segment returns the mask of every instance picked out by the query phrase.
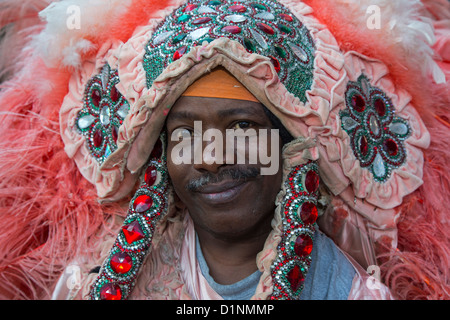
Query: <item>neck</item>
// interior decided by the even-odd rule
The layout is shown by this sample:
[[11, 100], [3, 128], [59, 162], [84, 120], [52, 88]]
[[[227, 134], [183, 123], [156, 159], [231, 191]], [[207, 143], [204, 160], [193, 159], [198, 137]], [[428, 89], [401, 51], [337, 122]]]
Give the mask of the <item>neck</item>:
[[270, 229], [252, 236], [238, 239], [234, 237], [227, 236], [227, 237], [215, 235], [197, 227], [196, 229], [203, 255], [209, 267], [211, 277], [218, 283], [226, 285], [235, 283], [247, 277], [257, 271], [256, 258], [257, 254], [263, 249], [265, 242], [270, 232]]

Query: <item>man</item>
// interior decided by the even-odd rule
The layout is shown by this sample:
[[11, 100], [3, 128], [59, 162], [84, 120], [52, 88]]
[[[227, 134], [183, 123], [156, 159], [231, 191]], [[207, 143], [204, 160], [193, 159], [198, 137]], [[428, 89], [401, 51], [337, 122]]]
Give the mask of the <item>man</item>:
[[[2, 114], [1, 181], [3, 219], [1, 297], [47, 297], [52, 289], [56, 299], [322, 299], [369, 299], [441, 297], [445, 296], [448, 244], [444, 229], [445, 196], [448, 191], [444, 130], [445, 88], [433, 91], [433, 104], [429, 104], [429, 90], [446, 81], [429, 43], [434, 36], [430, 21], [409, 1], [406, 10], [397, 4], [373, 0], [383, 9], [382, 22], [375, 30], [366, 22], [367, 4], [359, 1], [321, 0], [288, 1], [164, 0], [98, 1], [55, 2], [39, 14], [39, 27], [27, 28], [29, 36], [14, 78], [6, 83], [1, 95]], [[424, 162], [424, 153], [430, 144], [430, 131], [436, 144]], [[70, 12], [73, 23], [82, 15], [80, 27], [63, 19]]]
[[[223, 299], [242, 300], [268, 298], [263, 279], [273, 272], [274, 265], [267, 265], [266, 257], [270, 241], [274, 237], [273, 226], [279, 224], [281, 198], [284, 179], [288, 179], [283, 172], [283, 149], [297, 142], [286, 130], [275, 116], [252, 95], [238, 80], [223, 67], [219, 67], [195, 80], [175, 103], [168, 114], [163, 131], [166, 138], [164, 152], [160, 151], [159, 157], [167, 160], [167, 173], [174, 190], [173, 206], [177, 209], [170, 214], [178, 223], [165, 222], [163, 227], [150, 223], [148, 229], [159, 228], [167, 229], [152, 244], [148, 258], [142, 259], [141, 276], [137, 277], [134, 290], [126, 291], [121, 286], [113, 286], [104, 279], [84, 288], [91, 290], [90, 297], [94, 299], [117, 299], [126, 296], [130, 299]], [[357, 263], [353, 265], [331, 240], [314, 227], [315, 217], [309, 222], [302, 216], [304, 225], [292, 224], [292, 230], [307, 231], [307, 237], [294, 246], [308, 252], [298, 260], [306, 269], [291, 277], [292, 269], [281, 283], [288, 289], [277, 292], [280, 298], [309, 299], [390, 298], [389, 290], [380, 284], [375, 290], [366, 284], [369, 278]], [[125, 268], [129, 274], [131, 249], [125, 247], [125, 255], [119, 255], [114, 248], [102, 268], [109, 278], [114, 271]], [[250, 152], [269, 154], [277, 169], [269, 174], [261, 174], [271, 163], [262, 164], [259, 156], [257, 163], [250, 163]], [[126, 221], [116, 247], [127, 246], [130, 229]], [[137, 209], [134, 203], [145, 194], [138, 190], [129, 213], [129, 217], [137, 212], [144, 214], [145, 210]], [[210, 129], [216, 133], [213, 139], [203, 139]], [[251, 140], [256, 135], [258, 140], [265, 138], [263, 144]], [[275, 139], [268, 139], [262, 135], [272, 135], [276, 132]], [[146, 188], [148, 170], [141, 190]], [[180, 153], [188, 153], [183, 155], [184, 162], [180, 163]], [[174, 229], [179, 233], [175, 238], [171, 235]], [[174, 264], [175, 270], [167, 270], [168, 266]], [[244, 162], [237, 161], [242, 152]], [[243, 141], [235, 133], [240, 130]], [[146, 217], [155, 219], [154, 212]], [[213, 143], [216, 148], [208, 149]], [[307, 200], [313, 200], [313, 193]], [[194, 147], [197, 142], [201, 147]]]
[[[249, 299], [254, 295], [261, 273], [258, 269], [256, 256], [262, 250], [272, 228], [271, 225], [276, 207], [275, 202], [283, 178], [281, 167], [273, 175], [261, 175], [261, 164], [251, 165], [237, 165], [232, 157], [231, 165], [217, 159], [211, 163], [206, 163], [207, 159], [198, 164], [174, 165], [170, 155], [168, 161], [168, 171], [176, 193], [180, 200], [180, 206], [185, 206], [192, 219], [198, 240], [196, 244], [196, 254], [201, 271], [208, 283], [221, 297], [229, 299]], [[220, 69], [216, 69], [193, 84], [175, 104], [167, 118], [166, 126], [168, 138], [176, 131], [185, 131], [189, 136], [194, 134], [194, 121], [202, 121], [203, 129], [216, 128], [226, 136], [226, 129], [257, 129], [275, 129], [263, 107], [250, 93], [241, 93], [245, 88], [227, 72]], [[350, 264], [329, 239], [317, 232], [319, 238], [314, 247], [314, 269], [309, 271], [305, 286], [311, 287], [303, 297], [305, 299], [347, 299], [356, 273]], [[209, 96], [224, 96], [220, 91], [236, 91], [234, 99], [202, 97], [206, 89]], [[282, 163], [282, 142], [280, 138], [279, 148], [270, 148], [270, 153], [275, 153], [280, 158], [278, 163]], [[169, 139], [167, 151], [169, 155], [178, 142]], [[329, 269], [330, 264], [337, 267]]]

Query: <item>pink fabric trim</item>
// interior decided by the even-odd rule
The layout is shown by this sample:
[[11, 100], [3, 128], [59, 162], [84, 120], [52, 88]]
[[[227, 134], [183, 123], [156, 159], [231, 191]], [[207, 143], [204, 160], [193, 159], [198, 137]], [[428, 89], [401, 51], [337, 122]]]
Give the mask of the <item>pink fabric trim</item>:
[[380, 275], [376, 265], [374, 271], [374, 275], [370, 275], [357, 263], [350, 256], [344, 252], [343, 253], [349, 260], [352, 264], [356, 271], [356, 274], [353, 280], [351, 289], [347, 300], [394, 300], [393, 296], [387, 286], [380, 282]]
[[186, 286], [186, 290], [194, 300], [222, 300], [224, 299], [212, 289], [202, 274], [196, 256], [196, 243], [195, 232], [193, 223], [188, 214], [185, 215], [185, 236], [181, 251], [180, 265], [182, 269], [181, 274], [182, 274], [182, 278]]

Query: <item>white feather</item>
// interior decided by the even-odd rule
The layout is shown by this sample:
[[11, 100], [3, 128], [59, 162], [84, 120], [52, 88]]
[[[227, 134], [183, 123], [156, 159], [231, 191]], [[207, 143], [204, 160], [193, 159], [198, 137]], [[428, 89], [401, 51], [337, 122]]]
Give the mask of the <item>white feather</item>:
[[44, 59], [48, 65], [55, 66], [59, 65], [73, 67], [79, 67], [81, 60], [81, 55], [95, 46], [88, 39], [93, 37], [98, 38], [106, 34], [112, 25], [116, 22], [114, 19], [127, 10], [130, 0], [62, 0], [51, 4], [39, 13], [40, 16], [46, 23], [45, 29], [38, 35], [34, 39], [33, 44], [38, 52]]
[[367, 11], [370, 6], [377, 6], [380, 10], [380, 16], [381, 22], [379, 31], [382, 35], [387, 45], [392, 44], [402, 48], [404, 56], [421, 67], [424, 74], [432, 75], [436, 83], [445, 83], [445, 76], [443, 72], [435, 62], [433, 58], [434, 52], [431, 48], [436, 40], [432, 21], [426, 16], [424, 6], [420, 0], [333, 0], [339, 4], [346, 7], [346, 11], [349, 21], [357, 25], [361, 28], [367, 28]]

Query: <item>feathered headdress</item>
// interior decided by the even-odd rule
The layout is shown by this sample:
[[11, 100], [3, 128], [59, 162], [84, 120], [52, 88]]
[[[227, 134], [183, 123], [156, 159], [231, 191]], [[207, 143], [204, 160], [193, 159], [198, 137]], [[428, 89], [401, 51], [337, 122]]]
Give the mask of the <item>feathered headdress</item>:
[[[0, 228], [0, 297], [7, 299], [49, 299], [59, 276], [75, 257], [91, 260], [99, 260], [99, 242], [108, 234], [111, 238], [120, 231], [116, 220], [124, 218], [142, 167], [142, 161], [121, 161], [127, 158], [144, 116], [140, 111], [151, 101], [143, 99], [138, 87], [148, 93], [153, 80], [161, 84], [158, 69], [150, 82], [135, 70], [143, 67], [146, 44], [175, 37], [170, 31], [154, 33], [168, 15], [186, 3], [180, 0], [166, 1], [131, 0], [123, 1], [63, 1], [30, 0], [22, 2], [4, 0], [0, 6], [2, 84], [0, 94], [0, 215], [3, 220]], [[311, 89], [297, 94], [307, 96], [306, 100], [290, 96], [280, 103], [293, 103], [301, 107], [291, 111], [300, 116], [299, 126], [286, 127], [297, 134], [316, 139], [322, 179], [329, 192], [328, 206], [319, 219], [320, 226], [335, 242], [363, 265], [378, 264], [381, 268], [381, 279], [398, 299], [444, 299], [449, 297], [449, 235], [447, 203], [450, 187], [446, 164], [450, 121], [446, 110], [449, 105], [448, 81], [450, 77], [449, 54], [450, 5], [447, 1], [323, 0], [288, 1], [279, 1], [309, 28], [318, 48], [314, 57], [314, 80]], [[115, 105], [117, 131], [112, 127], [107, 136], [114, 141], [108, 152], [93, 156], [84, 135], [72, 128], [93, 124], [81, 115], [88, 83], [104, 86]], [[383, 136], [384, 158], [376, 157], [376, 145], [359, 132], [357, 126]], [[359, 124], [354, 115], [369, 106], [374, 114]], [[301, 57], [307, 50], [287, 45], [284, 49]], [[246, 49], [265, 44], [256, 35]], [[115, 84], [124, 100], [114, 93], [111, 84]], [[384, 135], [381, 124], [388, 128], [392, 135]], [[278, 69], [277, 61], [271, 60], [274, 70]], [[393, 109], [397, 115], [386, 118]], [[93, 130], [90, 142], [96, 143]]]

